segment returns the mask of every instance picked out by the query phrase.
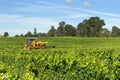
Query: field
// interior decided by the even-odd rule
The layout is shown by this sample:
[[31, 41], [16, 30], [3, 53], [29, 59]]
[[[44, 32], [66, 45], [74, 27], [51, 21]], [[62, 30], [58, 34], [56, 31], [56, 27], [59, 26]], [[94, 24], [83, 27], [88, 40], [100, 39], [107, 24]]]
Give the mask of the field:
[[91, 38], [71, 37], [46, 37], [38, 38], [41, 40], [48, 41], [48, 45], [56, 45], [56, 48], [52, 49], [53, 48], [45, 49], [34, 50], [28, 51], [23, 49], [23, 43], [25, 38], [21, 38], [17, 37], [16, 38], [12, 37], [8, 37], [8, 38], [1, 37], [0, 40], [0, 80], [120, 80], [120, 39], [119, 37], [111, 38]]

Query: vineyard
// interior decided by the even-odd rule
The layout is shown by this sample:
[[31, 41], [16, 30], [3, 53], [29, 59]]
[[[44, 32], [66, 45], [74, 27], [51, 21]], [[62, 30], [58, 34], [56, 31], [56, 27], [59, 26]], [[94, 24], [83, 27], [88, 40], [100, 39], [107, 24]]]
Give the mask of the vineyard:
[[0, 80], [120, 80], [120, 38], [90, 38], [70, 37], [43, 37], [38, 39], [48, 41], [48, 45], [49, 45], [53, 44], [57, 47], [53, 49], [51, 48], [45, 49], [41, 49], [28, 51], [23, 49], [23, 43], [25, 39], [26, 38], [18, 38], [10, 37], [6, 38], [2, 37], [0, 39]]

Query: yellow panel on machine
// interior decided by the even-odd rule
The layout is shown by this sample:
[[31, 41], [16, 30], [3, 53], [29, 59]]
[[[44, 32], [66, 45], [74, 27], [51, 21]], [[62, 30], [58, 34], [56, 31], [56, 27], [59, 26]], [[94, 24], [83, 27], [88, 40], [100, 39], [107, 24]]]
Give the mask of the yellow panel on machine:
[[24, 45], [24, 49], [29, 50], [35, 49], [48, 48], [48, 47], [55, 48], [54, 44], [53, 46], [49, 46], [45, 45], [48, 43], [45, 41], [38, 41], [38, 38], [30, 37], [31, 38], [26, 38], [25, 41]]

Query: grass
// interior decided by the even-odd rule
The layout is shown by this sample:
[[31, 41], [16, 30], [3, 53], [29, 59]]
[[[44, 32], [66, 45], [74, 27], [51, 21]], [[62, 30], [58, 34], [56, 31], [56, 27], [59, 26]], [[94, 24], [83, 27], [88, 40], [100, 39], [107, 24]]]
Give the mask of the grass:
[[[56, 48], [67, 48], [65, 49], [70, 48], [77, 48], [75, 47], [82, 48], [120, 48], [120, 38], [118, 37], [101, 38], [90, 38], [74, 37], [41, 37], [43, 38], [39, 38], [39, 40], [46, 41], [48, 42], [48, 45], [56, 45]], [[23, 43], [25, 39], [26, 38], [18, 38], [20, 37], [13, 38], [15, 37], [6, 38], [2, 37], [1, 39], [0, 37], [0, 45], [1, 45], [0, 47], [7, 47], [5, 46], [14, 47], [19, 47], [21, 50], [23, 47]]]

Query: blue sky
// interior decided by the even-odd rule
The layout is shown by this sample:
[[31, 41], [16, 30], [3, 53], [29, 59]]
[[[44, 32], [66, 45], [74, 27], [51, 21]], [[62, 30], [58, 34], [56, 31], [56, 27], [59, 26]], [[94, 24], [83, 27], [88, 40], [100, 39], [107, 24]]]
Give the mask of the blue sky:
[[65, 20], [66, 24], [71, 24], [75, 27], [81, 22], [85, 19], [89, 19], [90, 17], [97, 16], [104, 20], [106, 24], [104, 27], [108, 28], [110, 31], [113, 25], [114, 26], [120, 27], [120, 9], [119, 4], [120, 6], [120, 0], [0, 0], [0, 35], [4, 35], [2, 34], [7, 31], [8, 32], [10, 36], [14, 36], [15, 34], [19, 34], [23, 33], [24, 34], [29, 31], [33, 32], [34, 27], [38, 28], [37, 29], [37, 32], [47, 32], [50, 28], [52, 25], [56, 28], [58, 27], [58, 23]]

